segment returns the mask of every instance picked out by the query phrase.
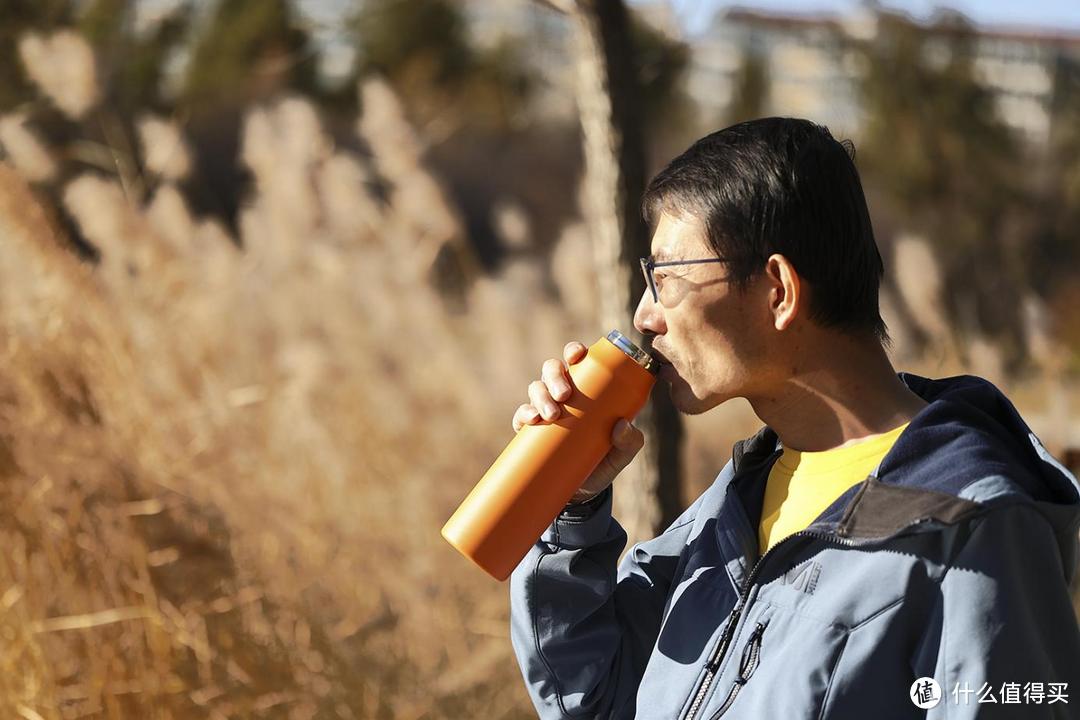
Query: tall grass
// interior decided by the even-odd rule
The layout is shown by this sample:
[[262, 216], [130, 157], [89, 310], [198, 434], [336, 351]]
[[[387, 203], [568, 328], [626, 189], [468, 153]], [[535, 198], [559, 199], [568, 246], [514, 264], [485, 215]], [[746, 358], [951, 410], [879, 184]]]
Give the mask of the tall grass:
[[[466, 252], [460, 221], [414, 146], [400, 143], [405, 121], [387, 88], [367, 86], [366, 113], [384, 120], [360, 123], [375, 162], [334, 148], [311, 105], [294, 97], [250, 112], [241, 152], [255, 180], [235, 241], [216, 223], [193, 217], [173, 182], [187, 169], [165, 153], [154, 160], [158, 184], [143, 207], [130, 202], [119, 183], [97, 176], [77, 177], [62, 190], [63, 203], [85, 237], [102, 251], [96, 267], [74, 259], [49, 212], [12, 168], [0, 166], [0, 339], [6, 367], [0, 378], [0, 465], [5, 511], [0, 522], [0, 715], [30, 717], [512, 717], [527, 708], [519, 676], [509, 657], [505, 587], [485, 578], [442, 543], [438, 528], [510, 434], [508, 419], [529, 375], [569, 336], [564, 316], [532, 285], [494, 279], [474, 284], [466, 312], [450, 311], [428, 281], [433, 261], [447, 247]], [[164, 140], [184, 148], [172, 127], [147, 121], [141, 134], [151, 157]], [[391, 188], [384, 202], [370, 185], [375, 177]]]

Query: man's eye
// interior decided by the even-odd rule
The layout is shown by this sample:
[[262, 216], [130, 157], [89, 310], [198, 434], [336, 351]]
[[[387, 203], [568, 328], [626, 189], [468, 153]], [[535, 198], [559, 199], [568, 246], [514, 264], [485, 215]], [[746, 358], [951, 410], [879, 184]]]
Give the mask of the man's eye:
[[667, 275], [667, 273], [661, 272], [654, 272], [653, 277], [655, 283], [659, 285], [662, 281]]

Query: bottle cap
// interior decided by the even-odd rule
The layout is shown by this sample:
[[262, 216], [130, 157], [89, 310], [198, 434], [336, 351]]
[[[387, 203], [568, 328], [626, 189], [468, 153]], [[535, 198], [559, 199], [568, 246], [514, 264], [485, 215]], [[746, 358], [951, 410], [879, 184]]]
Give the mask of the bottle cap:
[[657, 360], [647, 352], [643, 350], [617, 330], [612, 330], [605, 338], [626, 354], [642, 367], [649, 372], [655, 374], [659, 371], [659, 364]]

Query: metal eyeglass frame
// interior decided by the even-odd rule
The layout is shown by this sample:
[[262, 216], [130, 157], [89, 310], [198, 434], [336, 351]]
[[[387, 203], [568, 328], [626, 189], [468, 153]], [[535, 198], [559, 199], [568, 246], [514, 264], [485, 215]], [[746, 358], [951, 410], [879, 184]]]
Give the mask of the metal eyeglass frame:
[[654, 269], [658, 267], [664, 267], [684, 265], [727, 262], [726, 258], [716, 258], [655, 262], [653, 256], [639, 258], [640, 265], [646, 281], [647, 286], [650, 291], [655, 303], [659, 303], [658, 292], [653, 274]]

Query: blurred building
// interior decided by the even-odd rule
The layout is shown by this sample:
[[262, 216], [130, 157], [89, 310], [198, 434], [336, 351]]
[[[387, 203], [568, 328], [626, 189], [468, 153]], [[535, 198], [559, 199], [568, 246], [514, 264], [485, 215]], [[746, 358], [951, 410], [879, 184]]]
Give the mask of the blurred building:
[[[777, 13], [745, 9], [722, 10], [699, 37], [682, 39], [691, 45], [692, 57], [686, 80], [686, 90], [698, 107], [703, 126], [712, 127], [724, 123], [748, 60], [760, 64], [767, 82], [762, 114], [797, 115], [820, 121], [842, 136], [857, 136], [863, 119], [859, 97], [860, 64], [854, 41], [874, 41], [879, 20], [874, 9], [867, 6], [847, 15]], [[1064, 63], [1080, 63], [1080, 33], [1070, 34], [1052, 30], [975, 27], [975, 68], [978, 79], [994, 94], [999, 117], [1034, 145], [1044, 145], [1050, 136], [1056, 74]], [[566, 17], [547, 3], [516, 0], [468, 0], [463, 3], [472, 41], [478, 46], [490, 48], [509, 41], [522, 50], [542, 82], [533, 110], [545, 117], [569, 119], [574, 113], [571, 41], [572, 29]], [[669, 38], [679, 39], [678, 22], [670, 3], [644, 0], [631, 5], [637, 15]], [[941, 24], [925, 24], [927, 61], [946, 60], [948, 38]]]
[[724, 117], [734, 98], [740, 74], [750, 61], [763, 65], [767, 86], [763, 113], [805, 116], [819, 121], [842, 133], [852, 130], [858, 119], [855, 84], [857, 71], [853, 58], [842, 42], [845, 32], [837, 20], [826, 16], [766, 14], [747, 10], [733, 10], [716, 15], [708, 31], [693, 46], [693, 59], [687, 82], [688, 90], [707, 121]]
[[[736, 9], [717, 14], [707, 32], [693, 43], [693, 57], [687, 88], [701, 110], [703, 122], [714, 124], [721, 120], [732, 102], [739, 78], [749, 60], [760, 63], [769, 82], [762, 113], [806, 116], [822, 122], [842, 135], [857, 135], [861, 122], [858, 87], [859, 62], [851, 41], [872, 41], [877, 33], [877, 16], [869, 7], [849, 16], [783, 14]], [[1020, 30], [976, 27], [975, 66], [978, 79], [993, 92], [1000, 118], [1034, 144], [1045, 144], [1050, 134], [1055, 74], [1062, 63], [1080, 61], [1080, 34], [1068, 34], [1047, 30]], [[933, 25], [926, 25], [928, 61], [947, 54], [945, 31]]]

